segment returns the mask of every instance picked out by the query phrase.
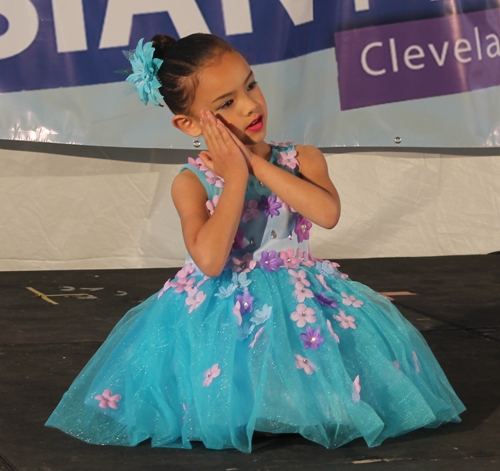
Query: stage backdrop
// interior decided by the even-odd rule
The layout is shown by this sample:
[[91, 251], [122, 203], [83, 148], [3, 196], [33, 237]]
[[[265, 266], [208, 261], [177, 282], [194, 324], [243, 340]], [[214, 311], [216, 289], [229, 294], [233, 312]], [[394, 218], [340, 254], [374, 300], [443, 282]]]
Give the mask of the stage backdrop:
[[326, 148], [339, 146], [460, 147], [498, 146], [500, 142], [500, 3], [495, 0], [61, 0], [0, 0], [0, 139], [121, 147], [192, 149], [193, 140], [169, 126], [170, 112], [164, 108], [143, 105], [121, 75], [114, 72], [130, 68], [121, 51], [133, 49], [140, 38], [150, 39], [156, 32], [166, 33], [178, 38], [194, 32], [210, 32], [221, 36], [243, 53], [251, 64], [268, 100], [271, 115], [268, 138], [278, 140], [293, 140]]

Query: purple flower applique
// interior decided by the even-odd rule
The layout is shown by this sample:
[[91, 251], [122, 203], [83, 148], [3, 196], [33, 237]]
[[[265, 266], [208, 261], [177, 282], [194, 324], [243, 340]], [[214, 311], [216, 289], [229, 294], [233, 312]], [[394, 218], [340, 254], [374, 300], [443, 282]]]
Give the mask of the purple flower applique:
[[237, 231], [235, 235], [235, 236], [231, 251], [243, 249], [245, 246], [243, 241], [245, 234], [243, 231]]
[[235, 304], [234, 308], [233, 306], [233, 314], [237, 317], [238, 321], [238, 326], [241, 326], [242, 322], [241, 307], [241, 303], [242, 302], [238, 301]]
[[299, 259], [295, 257], [295, 255], [293, 249], [289, 249], [286, 251], [282, 250], [279, 255], [282, 260], [283, 260], [283, 264], [286, 268], [290, 269], [291, 268], [298, 268]]
[[298, 354], [294, 354], [295, 358], [296, 358], [295, 365], [297, 369], [304, 369], [305, 373], [309, 375], [311, 375], [313, 372], [318, 370], [318, 367], [311, 361], [309, 359]]
[[244, 203], [241, 219], [245, 223], [251, 220], [251, 219], [255, 219], [259, 217], [260, 213], [259, 208], [258, 210], [259, 203], [257, 200], [253, 199], [254, 200], [246, 201]]
[[324, 279], [324, 277], [323, 275], [315, 274], [316, 277], [323, 287], [330, 291], [332, 291], [333, 290], [329, 287]]
[[267, 217], [279, 216], [279, 210], [282, 206], [281, 203], [277, 202], [277, 198], [275, 194], [271, 194], [268, 198], [264, 195], [261, 196], [261, 200], [259, 206], [264, 212]]
[[303, 303], [304, 302], [306, 298], [313, 298], [314, 296], [313, 292], [309, 289], [306, 288], [302, 282], [297, 282], [295, 285], [295, 290], [293, 293], [299, 303]]
[[304, 348], [306, 349], [310, 348], [313, 350], [317, 350], [322, 342], [323, 343], [324, 339], [321, 335], [320, 328], [314, 329], [310, 326], [306, 326], [306, 333], [300, 334], [300, 338], [304, 343]]
[[312, 323], [316, 322], [315, 310], [309, 307], [304, 304], [297, 304], [296, 311], [291, 314], [290, 317], [292, 320], [297, 322], [297, 327], [301, 328], [305, 326], [306, 323]]
[[304, 217], [302, 215], [298, 215], [296, 221], [295, 228], [294, 230], [297, 235], [298, 241], [299, 243], [305, 240], [309, 240], [309, 229], [311, 229], [312, 225], [312, 223]]
[[343, 297], [342, 301], [344, 305], [348, 306], [352, 306], [358, 308], [359, 308], [364, 305], [364, 302], [355, 298], [355, 296], [351, 295], [347, 295], [346, 293], [342, 292], [340, 293]]
[[289, 205], [279, 197], [277, 197], [277, 202], [281, 203], [283, 210], [287, 212], [292, 212], [296, 213], [297, 211]]
[[99, 407], [105, 409], [108, 407], [117, 410], [119, 407], [117, 403], [121, 400], [122, 396], [117, 394], [113, 395], [112, 390], [107, 389], [100, 395], [95, 396], [95, 399], [99, 401]]
[[210, 170], [208, 170], [205, 174], [207, 178], [206, 177], [206, 181], [210, 184], [214, 185], [219, 188], [222, 188], [224, 185], [224, 179], [220, 177]]
[[291, 150], [288, 152], [282, 152], [284, 151], [279, 152], [278, 157], [278, 163], [279, 165], [287, 167], [291, 169], [295, 169], [298, 165], [299, 167], [299, 162], [296, 157], [297, 153], [295, 150]]
[[213, 214], [217, 205], [219, 201], [220, 197], [219, 195], [214, 195], [212, 199], [213, 200], [207, 200], [206, 203], [206, 207], [210, 215], [214, 215]]
[[244, 295], [237, 295], [236, 294], [235, 299], [240, 302], [241, 308], [240, 310], [242, 315], [252, 312], [253, 308], [253, 303], [254, 297], [250, 295], [249, 291], [245, 290], [243, 294]]
[[205, 371], [204, 376], [203, 387], [206, 387], [210, 385], [214, 378], [218, 377], [220, 375], [221, 371], [219, 368], [219, 363], [215, 364], [210, 368]]
[[329, 330], [329, 331], [336, 341], [338, 343], [340, 343], [340, 340], [338, 336], [334, 331], [331, 323], [330, 320], [327, 320], [327, 326]]
[[234, 265], [232, 268], [232, 272], [241, 272], [248, 273], [255, 268], [258, 262], [252, 259], [252, 254], [248, 253], [245, 253], [242, 258], [234, 257], [232, 259]]
[[360, 379], [359, 374], [355, 379], [351, 386], [352, 392], [352, 401], [356, 403], [360, 401], [360, 394], [361, 388], [360, 383]]
[[314, 295], [320, 304], [333, 308], [338, 308], [339, 306], [336, 301], [338, 300], [332, 298], [328, 298], [324, 293], [314, 293]]
[[282, 260], [277, 255], [275, 250], [268, 251], [262, 251], [261, 258], [259, 262], [259, 266], [269, 272], [278, 270], [282, 264]]
[[356, 329], [357, 327], [355, 324], [355, 318], [351, 316], [346, 316], [344, 312], [343, 311], [339, 309], [340, 316], [336, 315], [333, 316], [334, 319], [340, 322], [340, 327], [344, 329], [353, 328], [351, 329]]
[[159, 299], [171, 286], [171, 281], [170, 279], [166, 281], [163, 287], [158, 294], [157, 298]]
[[197, 168], [201, 171], [205, 171], [209, 170], [208, 167], [205, 166], [202, 159], [199, 157], [195, 159], [191, 158], [193, 157], [188, 157], [188, 161], [190, 165], [196, 168]]
[[255, 335], [253, 341], [250, 343], [249, 348], [254, 348], [256, 342], [262, 333], [265, 328], [265, 326], [264, 326], [259, 329], [259, 330]]
[[189, 311], [191, 314], [193, 310], [198, 308], [204, 301], [206, 299], [206, 295], [203, 291], [198, 291], [196, 287], [195, 289], [188, 291], [188, 296], [186, 299], [185, 304], [190, 306]]

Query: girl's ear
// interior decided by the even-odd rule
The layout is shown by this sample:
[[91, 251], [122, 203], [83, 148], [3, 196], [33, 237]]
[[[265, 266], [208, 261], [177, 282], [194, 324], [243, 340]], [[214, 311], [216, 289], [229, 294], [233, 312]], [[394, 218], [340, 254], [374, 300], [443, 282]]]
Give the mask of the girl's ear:
[[191, 136], [196, 137], [200, 136], [202, 133], [201, 128], [199, 124], [193, 117], [185, 115], [175, 115], [172, 119], [172, 124], [183, 132]]

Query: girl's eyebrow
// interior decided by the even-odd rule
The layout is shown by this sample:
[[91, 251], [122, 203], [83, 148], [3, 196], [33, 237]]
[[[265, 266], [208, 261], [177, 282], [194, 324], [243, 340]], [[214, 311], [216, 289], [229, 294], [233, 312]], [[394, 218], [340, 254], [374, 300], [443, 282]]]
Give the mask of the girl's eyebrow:
[[[214, 103], [219, 100], [223, 99], [232, 95], [233, 93], [234, 92], [229, 92], [218, 97], [211, 102]], [[244, 83], [247, 83], [250, 78], [252, 77], [253, 73], [252, 69], [244, 81]]]

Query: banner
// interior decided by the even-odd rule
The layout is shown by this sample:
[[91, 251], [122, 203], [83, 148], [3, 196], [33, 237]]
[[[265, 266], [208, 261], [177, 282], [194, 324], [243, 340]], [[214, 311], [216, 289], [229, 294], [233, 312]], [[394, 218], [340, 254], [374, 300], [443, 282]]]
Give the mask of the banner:
[[292, 140], [325, 148], [341, 146], [393, 147], [479, 147], [500, 145], [500, 2], [494, 0], [114, 0], [0, 0], [0, 139], [118, 147], [193, 149], [193, 139], [170, 126], [171, 113], [164, 108], [144, 107], [122, 75], [115, 72], [131, 67], [121, 51], [134, 49], [140, 37], [149, 40], [155, 33], [165, 33], [177, 38], [196, 32], [213, 33], [225, 39], [243, 54], [251, 65], [267, 99], [270, 112], [268, 138], [276, 140]]

